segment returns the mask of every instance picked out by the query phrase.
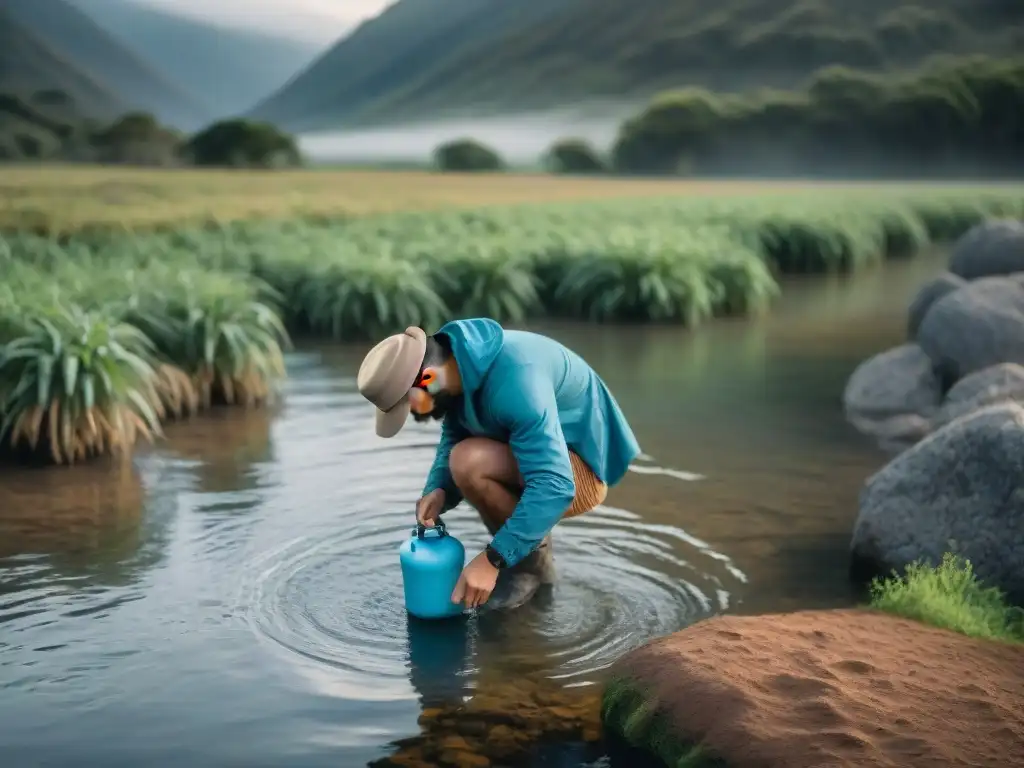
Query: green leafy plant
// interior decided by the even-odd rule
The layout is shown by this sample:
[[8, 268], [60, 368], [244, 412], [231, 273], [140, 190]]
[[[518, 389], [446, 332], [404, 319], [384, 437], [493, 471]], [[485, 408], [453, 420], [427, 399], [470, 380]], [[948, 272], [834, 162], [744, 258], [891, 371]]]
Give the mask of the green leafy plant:
[[409, 326], [437, 327], [449, 316], [449, 310], [432, 285], [425, 265], [418, 268], [414, 263], [386, 257], [365, 261], [346, 257], [313, 272], [298, 290], [298, 300], [309, 325], [314, 330], [326, 333], [336, 339], [349, 339], [364, 336], [376, 337], [400, 331]]
[[137, 328], [98, 313], [90, 313], [72, 305], [51, 314], [24, 318], [18, 336], [0, 348], [0, 411], [4, 416], [0, 431], [0, 440], [16, 451], [25, 446], [32, 454], [41, 452], [56, 464], [69, 464], [100, 454], [115, 453], [131, 448], [139, 437], [150, 440], [161, 432], [152, 385], [154, 344]]
[[438, 259], [431, 273], [431, 282], [439, 287], [439, 296], [455, 315], [464, 317], [485, 316], [501, 321], [521, 322], [538, 309], [540, 303], [535, 276], [529, 259], [511, 249], [490, 247], [486, 243], [461, 251], [454, 256]]
[[163, 403], [171, 413], [186, 413], [195, 403], [175, 369], [183, 371], [191, 377], [198, 395], [198, 404], [204, 408], [216, 403], [254, 405], [273, 399], [277, 382], [286, 375], [282, 350], [290, 346], [289, 335], [274, 309], [258, 300], [252, 282], [243, 276], [182, 273], [169, 285], [161, 286], [162, 294], [149, 293], [130, 311], [128, 318], [151, 337], [164, 360], [172, 366], [160, 366], [158, 385]]

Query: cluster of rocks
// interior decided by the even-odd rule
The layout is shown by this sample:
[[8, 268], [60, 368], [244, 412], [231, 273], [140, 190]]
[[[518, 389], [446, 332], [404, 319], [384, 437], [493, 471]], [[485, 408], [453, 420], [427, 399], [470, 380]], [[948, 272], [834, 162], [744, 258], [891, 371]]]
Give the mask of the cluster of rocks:
[[859, 430], [878, 439], [895, 457], [865, 483], [851, 546], [853, 573], [860, 578], [889, 573], [919, 559], [938, 564], [944, 552], [953, 551], [971, 561], [979, 578], [999, 588], [1015, 602], [1024, 602], [1024, 221], [996, 220], [977, 225], [955, 244], [946, 272], [924, 285], [909, 306], [908, 342], [864, 361], [850, 377], [843, 398], [847, 418]]

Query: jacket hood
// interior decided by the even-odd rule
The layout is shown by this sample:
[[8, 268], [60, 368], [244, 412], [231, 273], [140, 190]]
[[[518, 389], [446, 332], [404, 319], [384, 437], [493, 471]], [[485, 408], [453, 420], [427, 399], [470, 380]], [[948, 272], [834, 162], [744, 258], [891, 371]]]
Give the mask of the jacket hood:
[[452, 351], [459, 369], [464, 392], [470, 396], [479, 388], [489, 369], [502, 349], [504, 341], [504, 333], [502, 327], [495, 321], [486, 317], [448, 322], [436, 332], [446, 335], [450, 342]]

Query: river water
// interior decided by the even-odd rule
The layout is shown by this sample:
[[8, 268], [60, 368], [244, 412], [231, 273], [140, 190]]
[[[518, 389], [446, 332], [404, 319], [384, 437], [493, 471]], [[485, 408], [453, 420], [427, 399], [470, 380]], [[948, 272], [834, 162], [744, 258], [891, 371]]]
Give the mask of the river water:
[[[846, 553], [860, 485], [885, 459], [844, 423], [838, 401], [846, 378], [861, 358], [901, 341], [908, 299], [917, 285], [942, 265], [923, 257], [852, 277], [793, 281], [776, 312], [760, 320], [719, 322], [696, 332], [651, 327], [537, 326], [583, 354], [609, 383], [637, 434], [646, 455], [610, 494], [606, 507], [559, 526], [554, 540], [560, 582], [531, 605], [507, 616], [473, 619], [443, 631], [410, 626], [402, 607], [397, 548], [411, 528], [412, 508], [433, 453], [436, 427], [412, 425], [391, 442], [373, 436], [371, 413], [354, 389], [361, 349], [309, 347], [293, 354], [284, 404], [273, 412], [220, 412], [168, 429], [168, 439], [120, 464], [56, 470], [5, 470], [0, 479], [0, 747], [4, 766], [344, 766], [362, 766], [393, 753], [393, 741], [417, 735], [424, 709], [486, 688], [496, 680], [534, 679], [556, 688], [594, 690], [608, 664], [636, 644], [720, 611], [757, 612], [846, 605], [855, 598], [846, 580]], [[449, 526], [473, 554], [487, 539], [471, 510], [452, 511]], [[537, 763], [577, 767], [601, 753], [569, 750]]]

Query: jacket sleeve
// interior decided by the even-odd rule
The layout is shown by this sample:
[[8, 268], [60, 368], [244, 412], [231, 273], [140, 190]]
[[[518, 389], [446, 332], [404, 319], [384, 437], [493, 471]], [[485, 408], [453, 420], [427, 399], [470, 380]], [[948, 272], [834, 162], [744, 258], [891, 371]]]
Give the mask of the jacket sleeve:
[[492, 539], [491, 546], [500, 553], [510, 567], [517, 564], [537, 547], [570, 506], [575, 495], [575, 485], [566, 442], [560, 424], [555, 393], [548, 377], [531, 375], [531, 367], [526, 365], [504, 379], [491, 399], [491, 410], [496, 419], [509, 430], [509, 443], [525, 482], [525, 489], [512, 515]]
[[461, 492], [455, 484], [452, 477], [449, 466], [450, 454], [455, 444], [466, 438], [469, 434], [460, 424], [455, 412], [448, 412], [442, 421], [440, 440], [437, 446], [434, 461], [427, 478], [423, 492], [424, 496], [436, 489], [441, 488], [445, 490], [445, 498], [444, 511], [448, 511], [459, 504], [463, 498]]

